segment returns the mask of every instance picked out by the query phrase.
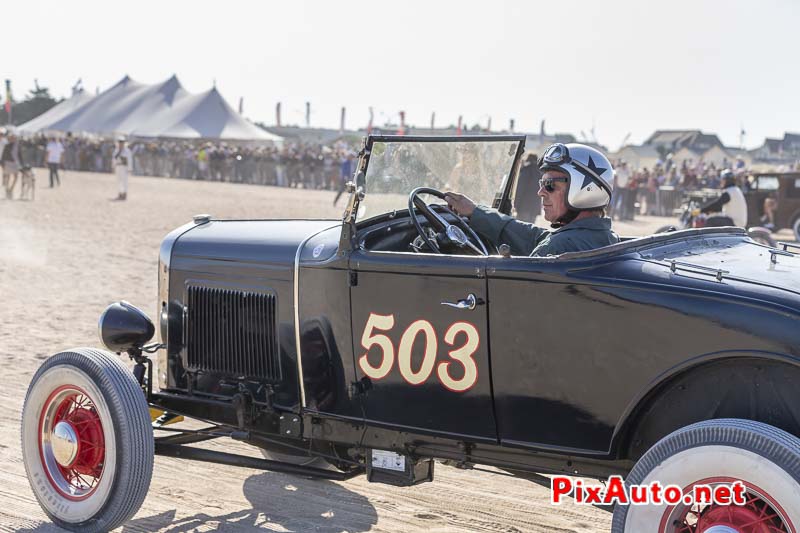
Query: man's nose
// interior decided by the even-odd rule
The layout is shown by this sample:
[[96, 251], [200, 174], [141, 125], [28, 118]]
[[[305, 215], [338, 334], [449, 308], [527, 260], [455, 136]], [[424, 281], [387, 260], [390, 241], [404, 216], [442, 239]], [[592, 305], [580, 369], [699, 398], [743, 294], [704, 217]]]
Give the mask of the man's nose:
[[537, 195], [543, 198], [548, 194], [546, 190], [541, 184], [538, 190]]

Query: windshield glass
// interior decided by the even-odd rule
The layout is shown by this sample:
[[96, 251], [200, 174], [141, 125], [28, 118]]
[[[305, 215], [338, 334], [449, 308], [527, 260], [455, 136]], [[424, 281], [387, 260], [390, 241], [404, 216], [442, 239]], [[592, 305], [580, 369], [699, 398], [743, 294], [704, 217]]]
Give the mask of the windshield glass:
[[455, 141], [411, 141], [373, 142], [367, 169], [364, 189], [366, 194], [359, 207], [358, 218], [362, 220], [396, 210], [408, 210], [408, 194], [417, 187], [430, 187], [444, 192], [451, 191], [464, 193], [479, 204], [491, 206], [495, 197], [511, 173], [520, 141], [459, 140]]

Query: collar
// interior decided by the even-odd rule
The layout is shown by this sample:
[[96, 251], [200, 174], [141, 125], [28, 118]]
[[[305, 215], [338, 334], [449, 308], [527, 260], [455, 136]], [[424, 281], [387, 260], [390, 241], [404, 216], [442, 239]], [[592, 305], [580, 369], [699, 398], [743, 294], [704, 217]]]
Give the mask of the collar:
[[610, 217], [590, 217], [582, 219], [575, 220], [565, 225], [551, 231], [551, 233], [555, 233], [565, 231], [576, 229], [601, 230], [610, 230], [612, 222]]

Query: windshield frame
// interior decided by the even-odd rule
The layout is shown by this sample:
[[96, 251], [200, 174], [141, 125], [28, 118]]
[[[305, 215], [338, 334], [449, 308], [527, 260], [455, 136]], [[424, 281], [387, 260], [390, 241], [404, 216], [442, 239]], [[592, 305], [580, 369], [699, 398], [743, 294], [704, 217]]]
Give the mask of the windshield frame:
[[[512, 197], [525, 147], [526, 135], [473, 135], [451, 136], [416, 136], [394, 135], [368, 135], [363, 140], [359, 159], [354, 179], [354, 186], [350, 204], [345, 214], [345, 222], [355, 224], [359, 204], [367, 196], [366, 189], [366, 178], [370, 155], [375, 143], [433, 143], [496, 142], [518, 142], [517, 150], [506, 178], [497, 191], [491, 207], [505, 214], [511, 214]], [[364, 218], [361, 222], [382, 217], [383, 213]]]

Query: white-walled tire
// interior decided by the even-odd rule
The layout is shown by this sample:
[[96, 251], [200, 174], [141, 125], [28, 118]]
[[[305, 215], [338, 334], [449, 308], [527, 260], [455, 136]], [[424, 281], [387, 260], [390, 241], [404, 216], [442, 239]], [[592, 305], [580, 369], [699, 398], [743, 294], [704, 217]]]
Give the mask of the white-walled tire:
[[45, 361], [35, 374], [28, 389], [23, 409], [21, 435], [23, 460], [30, 485], [42, 508], [55, 524], [69, 530], [85, 532], [109, 531], [123, 524], [137, 512], [145, 497], [151, 481], [154, 458], [154, 443], [150, 417], [144, 394], [130, 371], [113, 354], [91, 348], [80, 348], [56, 354]]
[[742, 506], [707, 506], [693, 509], [685, 505], [617, 505], [613, 516], [612, 533], [626, 533], [648, 531], [663, 533], [706, 531], [757, 531], [743, 527], [772, 514], [773, 520], [764, 531], [800, 531], [800, 439], [784, 431], [762, 423], [737, 419], [717, 419], [697, 423], [678, 430], [659, 441], [637, 462], [625, 481], [626, 486], [646, 484], [657, 480], [662, 486], [673, 484], [685, 489], [699, 483], [714, 485], [742, 480], [747, 488], [748, 505]]

